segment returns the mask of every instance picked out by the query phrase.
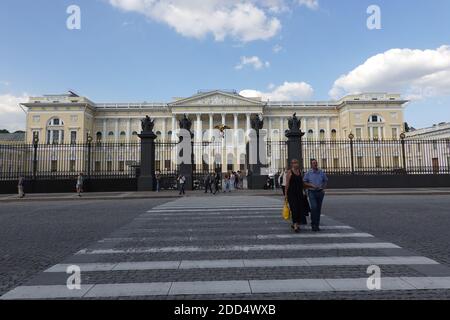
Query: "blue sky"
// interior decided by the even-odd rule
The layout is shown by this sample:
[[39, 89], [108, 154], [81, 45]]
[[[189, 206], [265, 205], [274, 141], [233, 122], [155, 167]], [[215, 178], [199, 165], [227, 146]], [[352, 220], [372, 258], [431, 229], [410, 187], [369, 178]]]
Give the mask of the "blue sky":
[[[71, 89], [98, 102], [170, 101], [174, 97], [192, 95], [200, 89], [234, 89], [262, 95], [266, 99], [329, 100], [351, 92], [369, 91], [394, 91], [414, 99], [406, 111], [407, 121], [416, 128], [450, 120], [450, 0], [421, 1], [399, 0], [245, 0], [196, 0], [190, 1], [170, 0], [1, 0], [0, 5], [0, 127], [21, 128], [23, 113], [17, 111], [15, 103], [29, 95], [61, 93]], [[65, 11], [69, 5], [78, 5], [81, 10], [81, 30], [70, 30], [65, 26], [68, 15]], [[368, 30], [366, 22], [368, 17], [367, 8], [374, 3], [381, 9], [382, 30]]]

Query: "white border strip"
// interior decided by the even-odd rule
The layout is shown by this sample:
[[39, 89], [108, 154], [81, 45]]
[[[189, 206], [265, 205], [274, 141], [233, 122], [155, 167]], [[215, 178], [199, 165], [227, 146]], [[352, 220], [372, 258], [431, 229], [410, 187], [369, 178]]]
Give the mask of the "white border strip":
[[313, 292], [371, 292], [397, 290], [401, 291], [441, 289], [450, 289], [450, 277], [387, 277], [381, 279], [381, 290], [368, 290], [367, 285], [367, 278], [315, 279], [260, 280], [220, 281], [174, 282], [139, 283], [115, 284], [92, 284], [82, 285], [82, 290], [70, 290], [64, 285], [42, 286], [20, 286], [3, 295], [0, 299], [4, 300], [23, 299], [49, 299], [72, 298], [99, 298], [118, 297], [197, 295], [234, 294], [292, 293]]
[[[357, 257], [325, 257], [303, 258], [251, 259], [211, 260], [193, 260], [171, 261], [153, 261], [131, 262], [105, 263], [95, 263], [75, 264], [81, 268], [81, 272], [129, 271], [160, 270], [213, 269], [232, 268], [254, 268], [277, 267], [292, 267], [303, 266], [307, 267], [328, 266], [353, 266], [386, 265], [438, 265], [439, 263], [426, 257], [416, 256], [400, 257], [392, 256], [367, 257], [359, 256]], [[73, 264], [58, 264], [44, 271], [45, 273], [66, 273], [67, 268]]]
[[251, 251], [259, 251], [274, 250], [278, 251], [287, 250], [321, 250], [344, 249], [400, 249], [401, 247], [391, 243], [380, 243], [376, 242], [374, 243], [331, 243], [309, 244], [289, 244], [247, 245], [213, 246], [197, 247], [199, 246], [185, 246], [163, 247], [147, 247], [137, 248], [115, 249], [83, 249], [77, 252], [76, 255], [112, 254], [130, 254], [153, 253], [180, 252], [212, 252], [235, 251], [242, 251], [246, 252]]

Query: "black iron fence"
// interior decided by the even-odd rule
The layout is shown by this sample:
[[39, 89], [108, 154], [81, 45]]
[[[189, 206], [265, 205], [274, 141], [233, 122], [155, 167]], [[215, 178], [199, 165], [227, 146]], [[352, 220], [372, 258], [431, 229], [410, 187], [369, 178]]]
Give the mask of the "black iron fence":
[[[305, 169], [309, 167], [310, 159], [319, 160], [319, 164], [327, 173], [339, 175], [418, 174], [450, 174], [450, 139], [430, 140], [361, 140], [357, 139], [335, 140], [316, 140], [302, 139], [302, 152], [299, 156]], [[99, 143], [93, 142], [82, 144], [44, 145], [40, 144], [0, 144], [0, 180], [16, 180], [21, 176], [34, 180], [57, 179], [71, 179], [81, 172], [89, 177], [98, 179], [107, 178], [133, 178], [139, 176], [140, 156], [140, 143]], [[248, 165], [248, 158], [244, 151], [234, 148], [229, 148], [221, 142], [193, 142], [194, 160], [194, 179], [202, 183], [205, 173], [246, 170]], [[163, 188], [175, 188], [178, 171], [177, 157], [179, 152], [177, 143], [156, 141], [155, 168], [165, 178]], [[269, 174], [282, 171], [287, 165], [287, 147], [285, 141], [267, 141], [265, 166]]]

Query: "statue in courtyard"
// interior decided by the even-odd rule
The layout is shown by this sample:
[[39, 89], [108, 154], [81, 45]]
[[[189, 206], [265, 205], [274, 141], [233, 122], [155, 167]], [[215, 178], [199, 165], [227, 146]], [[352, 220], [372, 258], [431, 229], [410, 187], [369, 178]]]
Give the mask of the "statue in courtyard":
[[154, 124], [154, 120], [151, 120], [149, 116], [148, 115], [143, 119], [141, 120], [142, 130], [142, 132], [147, 133], [153, 132]]
[[300, 132], [301, 122], [298, 118], [296, 113], [295, 112], [293, 116], [290, 120], [289, 118], [288, 124], [290, 132]]
[[264, 121], [261, 115], [255, 115], [251, 120], [251, 125], [252, 129], [259, 133], [260, 130], [263, 129], [264, 125]]
[[182, 129], [186, 130], [190, 132], [191, 130], [192, 125], [192, 121], [188, 118], [186, 114], [184, 114], [184, 117], [179, 122], [180, 129]]

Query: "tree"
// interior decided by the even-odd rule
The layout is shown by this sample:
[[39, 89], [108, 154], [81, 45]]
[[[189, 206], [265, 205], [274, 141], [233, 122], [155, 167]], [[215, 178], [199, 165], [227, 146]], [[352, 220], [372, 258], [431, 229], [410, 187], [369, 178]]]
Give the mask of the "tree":
[[0, 129], [0, 132], [1, 134], [10, 133], [8, 130], [4, 129]]

